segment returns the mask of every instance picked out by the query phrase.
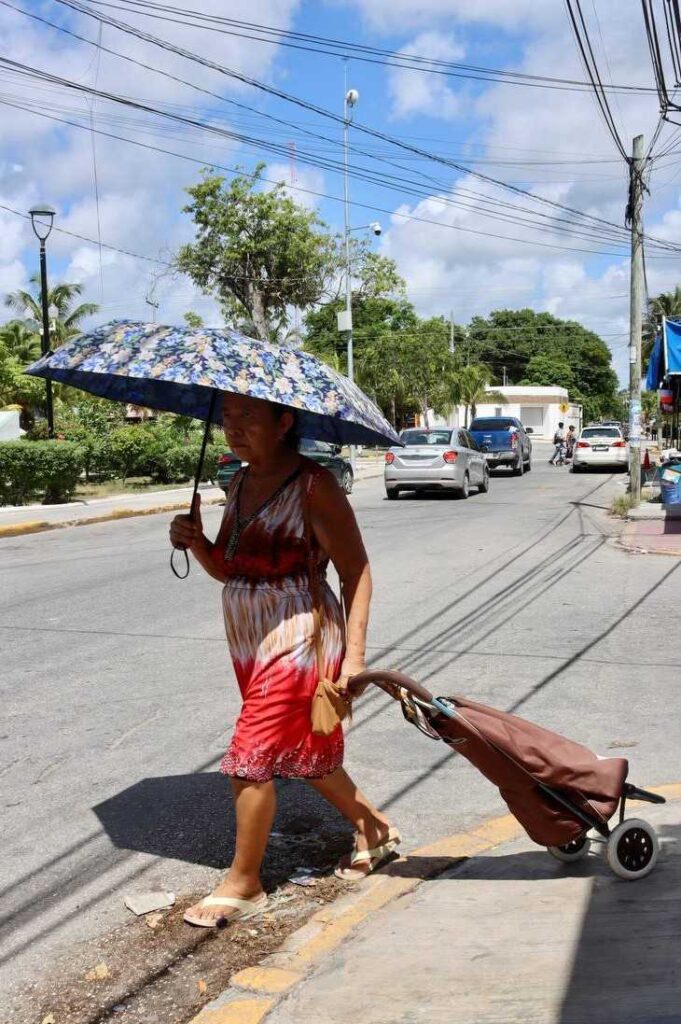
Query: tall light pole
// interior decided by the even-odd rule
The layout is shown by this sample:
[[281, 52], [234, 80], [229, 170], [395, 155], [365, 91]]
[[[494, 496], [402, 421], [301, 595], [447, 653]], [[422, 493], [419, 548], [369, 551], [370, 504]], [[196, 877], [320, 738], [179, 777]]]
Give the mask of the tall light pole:
[[[352, 293], [350, 247], [350, 207], [349, 184], [349, 156], [348, 152], [349, 128], [353, 109], [359, 99], [359, 93], [355, 90], [349, 88], [348, 67], [346, 60], [345, 71], [344, 120], [343, 129], [344, 169], [344, 207], [345, 229], [344, 233], [345, 247], [345, 269], [346, 299], [344, 315], [340, 313], [338, 328], [347, 334], [347, 371], [349, 380], [354, 382], [354, 362], [352, 312]], [[350, 445], [350, 461], [354, 474], [355, 470], [355, 445]]]
[[[46, 241], [51, 232], [56, 211], [50, 206], [43, 203], [32, 207], [29, 211], [33, 230], [40, 243], [40, 268], [42, 323], [41, 342], [41, 352], [44, 356], [50, 350], [50, 311], [48, 305], [48, 292], [46, 258]], [[49, 439], [54, 439], [54, 426], [52, 386], [49, 378], [46, 382], [46, 411], [48, 426], [48, 435]]]

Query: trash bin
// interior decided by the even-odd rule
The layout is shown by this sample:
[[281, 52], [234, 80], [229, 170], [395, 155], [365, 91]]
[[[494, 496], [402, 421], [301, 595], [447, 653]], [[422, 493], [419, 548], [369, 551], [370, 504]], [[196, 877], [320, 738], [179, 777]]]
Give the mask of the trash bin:
[[667, 466], [662, 469], [660, 482], [661, 488], [661, 496], [663, 504], [668, 505], [681, 505], [681, 465], [677, 464]]

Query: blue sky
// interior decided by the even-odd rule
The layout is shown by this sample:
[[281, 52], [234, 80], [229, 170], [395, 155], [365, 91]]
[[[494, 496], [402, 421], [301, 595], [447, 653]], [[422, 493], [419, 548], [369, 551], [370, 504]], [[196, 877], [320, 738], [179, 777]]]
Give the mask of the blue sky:
[[[47, 114], [212, 163], [250, 168], [260, 159], [268, 160], [267, 175], [292, 185], [292, 195], [316, 207], [329, 225], [342, 228], [342, 204], [296, 191], [305, 188], [340, 198], [343, 180], [337, 171], [307, 165], [304, 150], [315, 160], [340, 160], [340, 125], [104, 25], [100, 42], [140, 62], [127, 63], [4, 6], [0, 6], [0, 55], [79, 84], [114, 93], [284, 147], [279, 156], [155, 116], [0, 68], [0, 204], [22, 213], [41, 198], [58, 208], [57, 225], [92, 242], [55, 232], [50, 240], [50, 277], [82, 282], [87, 299], [101, 303], [100, 319], [148, 316], [147, 295], [159, 302], [158, 319], [174, 323], [190, 308], [217, 322], [216, 308], [184, 279], [173, 278], [163, 268], [179, 244], [191, 237], [191, 223], [181, 214], [183, 187], [198, 178], [199, 165], [39, 116]], [[353, 226], [379, 219], [384, 227], [376, 248], [395, 258], [420, 313], [451, 313], [459, 323], [496, 308], [529, 306], [580, 320], [611, 343], [619, 373], [626, 372], [628, 265], [625, 245], [594, 234], [588, 241], [539, 216], [540, 231], [526, 224], [547, 211], [530, 200], [352, 130], [352, 163], [379, 177], [379, 182], [351, 181]], [[627, 172], [589, 94], [447, 78], [350, 60], [350, 84], [360, 92], [356, 120], [390, 136], [555, 201], [622, 225]], [[293, 0], [236, 0], [227, 7], [216, 0], [174, 0], [185, 11], [212, 13], [270, 26], [439, 59], [580, 80], [584, 77], [563, 5], [516, 0], [422, 0], [336, 0], [316, 3]], [[100, 7], [103, 12], [338, 114], [342, 112], [344, 69], [342, 59], [297, 50], [146, 17], [124, 0], [116, 8]], [[605, 79], [651, 87], [652, 76], [638, 1], [596, 0], [585, 8], [597, 58]], [[669, 126], [658, 139], [658, 153], [669, 139], [672, 152], [654, 163], [646, 214], [647, 230], [673, 242], [679, 234], [678, 160]], [[36, 267], [36, 250], [29, 224], [16, 215], [0, 208], [0, 293], [23, 286]], [[619, 96], [611, 102], [616, 122], [627, 149], [636, 131], [651, 137], [657, 118], [657, 99], [653, 93]], [[15, 5], [92, 40], [100, 39], [98, 22], [55, 1], [17, 0]], [[680, 262], [651, 252], [646, 266], [651, 293], [676, 285]], [[224, 100], [156, 74], [158, 67]], [[104, 243], [149, 258], [145, 260], [96, 246], [99, 235]], [[274, 125], [263, 112], [291, 122], [291, 128]], [[385, 174], [397, 177], [397, 187], [386, 187]], [[230, 100], [254, 109], [238, 110]]]

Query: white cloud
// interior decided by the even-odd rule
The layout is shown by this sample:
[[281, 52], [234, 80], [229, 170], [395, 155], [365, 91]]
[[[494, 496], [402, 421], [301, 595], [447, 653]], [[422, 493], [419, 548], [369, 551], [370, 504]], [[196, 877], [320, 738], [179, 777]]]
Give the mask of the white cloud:
[[298, 166], [292, 153], [292, 160], [290, 164], [276, 163], [269, 163], [264, 173], [269, 182], [282, 183], [285, 187], [285, 192], [298, 204], [315, 210], [320, 204], [320, 197], [310, 193], [324, 193], [326, 186], [323, 172], [317, 168], [305, 166]]
[[[392, 69], [389, 75], [389, 91], [392, 102], [392, 117], [403, 118], [419, 114], [447, 119], [454, 117], [461, 111], [461, 101], [449, 86], [445, 77], [430, 73]], [[434, 60], [461, 61], [465, 55], [465, 50], [449, 35], [430, 31], [421, 33], [399, 51], [399, 56], [416, 55], [424, 56]]]
[[553, 17], [553, 4], [536, 0], [440, 0], [424, 0], [420, 3], [415, 3], [411, 0], [335, 0], [341, 6], [356, 7], [371, 26], [380, 30], [394, 32], [397, 26], [406, 30], [435, 22], [462, 22], [491, 25], [506, 28], [521, 28], [525, 31], [530, 25], [539, 24]]
[[[179, 212], [187, 199], [183, 189], [198, 178], [199, 165], [102, 136], [95, 136], [99, 205], [95, 201], [93, 145], [89, 132], [4, 105], [0, 167], [0, 194], [7, 205], [23, 212], [38, 199], [48, 200], [59, 210], [54, 226], [96, 240], [100, 220], [102, 240], [114, 246], [164, 260], [193, 234], [191, 222]], [[102, 44], [141, 61], [140, 67], [103, 53], [98, 60], [95, 49], [5, 8], [0, 8], [0, 51], [15, 60], [109, 92], [136, 98], [238, 131], [244, 116], [230, 104], [152, 72], [155, 66], [228, 99], [244, 97], [245, 85], [106, 26], [102, 31]], [[85, 300], [102, 303], [102, 318], [124, 315], [142, 319], [150, 314], [145, 300], [160, 266], [103, 249], [101, 274], [98, 247], [55, 230], [49, 240], [49, 277], [82, 282]], [[180, 127], [99, 99], [94, 104], [95, 125], [111, 133], [188, 154], [199, 161], [237, 164], [238, 143], [185, 126]], [[156, 21], [132, 14], [113, 12], [115, 16], [242, 73], [262, 78], [274, 73], [278, 47], [227, 35]], [[71, 121], [88, 124], [89, 101], [77, 93], [4, 72], [0, 96]], [[35, 242], [28, 223], [0, 210], [0, 290], [25, 284], [36, 263]], [[184, 279], [163, 279], [156, 286], [159, 319], [173, 320], [192, 307], [215, 323], [217, 307]], [[300, 0], [259, 0], [258, 19], [279, 29], [288, 27]], [[95, 20], [50, 9], [45, 16], [92, 40], [98, 36]], [[225, 13], [221, 0], [189, 0], [183, 6], [207, 14]], [[229, 12], [232, 17], [248, 19], [253, 14], [250, 0], [234, 0]]]

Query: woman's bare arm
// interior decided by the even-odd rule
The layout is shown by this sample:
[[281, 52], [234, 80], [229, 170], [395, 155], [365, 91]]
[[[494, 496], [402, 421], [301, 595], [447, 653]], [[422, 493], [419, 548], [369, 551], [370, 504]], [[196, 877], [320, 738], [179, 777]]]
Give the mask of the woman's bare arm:
[[345, 494], [329, 472], [319, 476], [313, 489], [310, 501], [310, 514], [311, 526], [322, 549], [329, 557], [337, 570], [343, 590], [347, 616], [346, 656], [341, 669], [340, 681], [343, 686], [351, 676], [357, 674], [365, 669], [366, 638], [372, 589], [370, 566], [361, 535], [354, 513]]

